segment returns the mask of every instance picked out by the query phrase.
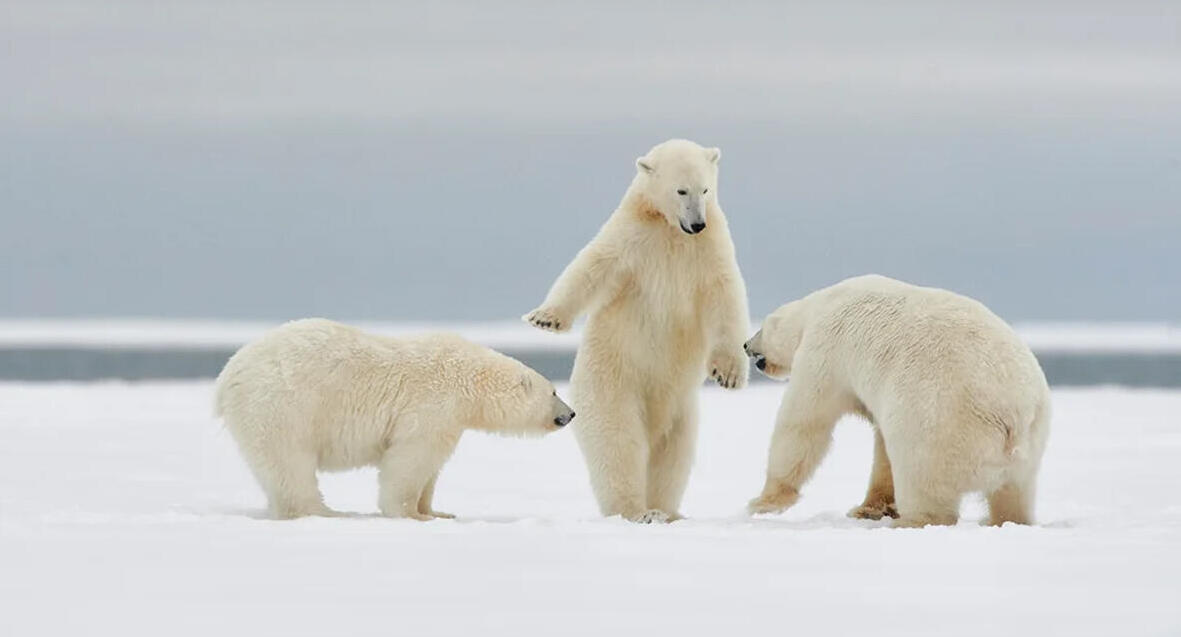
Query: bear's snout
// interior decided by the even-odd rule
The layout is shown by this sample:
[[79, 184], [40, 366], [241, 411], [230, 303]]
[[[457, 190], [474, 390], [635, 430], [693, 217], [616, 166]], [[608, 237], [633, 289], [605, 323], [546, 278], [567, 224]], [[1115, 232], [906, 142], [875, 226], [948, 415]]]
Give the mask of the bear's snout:
[[756, 366], [761, 370], [765, 365], [765, 355], [753, 348], [752, 343], [755, 339], [754, 337], [743, 344], [743, 349], [747, 356], [755, 360]]
[[697, 234], [704, 230], [707, 225], [703, 222], [695, 222], [690, 225], [690, 229], [692, 234]]
[[752, 339], [743, 344], [744, 352], [753, 360], [756, 367], [760, 370], [765, 370], [767, 363], [766, 356], [763, 354], [751, 348], [751, 342], [755, 339]]
[[576, 413], [572, 411], [567, 414], [560, 415], [554, 418], [554, 424], [559, 427], [564, 427], [575, 418]]

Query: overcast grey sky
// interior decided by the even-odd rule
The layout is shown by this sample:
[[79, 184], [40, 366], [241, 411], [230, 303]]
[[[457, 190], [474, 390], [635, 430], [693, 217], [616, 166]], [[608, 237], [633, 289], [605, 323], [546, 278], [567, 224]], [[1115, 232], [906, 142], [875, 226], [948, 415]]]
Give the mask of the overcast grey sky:
[[731, 223], [755, 315], [848, 275], [872, 271], [970, 293], [1012, 320], [1181, 320], [1181, 2], [1103, 3], [833, 3], [818, 7], [777, 3], [612, 3], [569, 7], [552, 4], [31, 2], [0, 5], [0, 316], [148, 316], [282, 319], [315, 314], [347, 319], [513, 319], [539, 302], [554, 277], [611, 212], [633, 173], [635, 156], [673, 135], [723, 149], [720, 197]]

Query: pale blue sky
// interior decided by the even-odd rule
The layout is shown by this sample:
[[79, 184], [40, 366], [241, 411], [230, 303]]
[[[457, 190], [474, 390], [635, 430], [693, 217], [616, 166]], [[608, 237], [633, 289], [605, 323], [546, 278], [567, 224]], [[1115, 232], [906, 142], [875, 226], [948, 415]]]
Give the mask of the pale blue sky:
[[80, 3], [0, 3], [0, 149], [0, 316], [179, 316], [278, 319], [317, 314], [347, 319], [503, 319], [516, 317], [539, 302], [554, 277], [610, 213], [632, 175], [634, 158], [658, 141], [677, 135], [723, 149], [720, 197], [731, 223], [755, 315], [848, 275], [873, 271], [975, 295], [1012, 320], [1181, 320], [1181, 10], [1175, 2], [991, 3], [949, 10], [944, 3], [839, 3], [817, 7], [746, 4], [597, 5], [580, 8], [501, 4]]

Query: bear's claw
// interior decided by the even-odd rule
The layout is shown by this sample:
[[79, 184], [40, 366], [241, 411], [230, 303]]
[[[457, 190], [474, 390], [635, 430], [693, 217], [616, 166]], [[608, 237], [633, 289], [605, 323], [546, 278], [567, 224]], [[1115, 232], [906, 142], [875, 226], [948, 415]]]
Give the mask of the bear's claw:
[[548, 331], [561, 332], [569, 328], [569, 321], [559, 318], [554, 310], [546, 308], [539, 308], [522, 317], [524, 321], [534, 326]]
[[724, 388], [734, 389], [743, 387], [747, 381], [749, 363], [745, 356], [718, 353], [711, 357], [710, 372], [710, 378]]

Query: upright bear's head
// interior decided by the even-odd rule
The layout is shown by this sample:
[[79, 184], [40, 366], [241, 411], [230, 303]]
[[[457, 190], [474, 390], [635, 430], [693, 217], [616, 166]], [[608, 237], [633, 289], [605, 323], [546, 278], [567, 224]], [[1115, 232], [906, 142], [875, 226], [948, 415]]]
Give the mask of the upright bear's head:
[[759, 331], [744, 344], [744, 349], [755, 365], [765, 375], [776, 380], [785, 380], [791, 373], [793, 360], [803, 335], [806, 311], [802, 300], [797, 300], [780, 307], [765, 319]]
[[670, 224], [688, 234], [698, 234], [705, 230], [707, 225], [706, 213], [710, 204], [715, 202], [720, 152], [718, 148], [704, 148], [692, 141], [675, 139], [657, 145], [645, 155], [636, 160], [637, 176], [633, 187], [637, 187], [650, 205]]

